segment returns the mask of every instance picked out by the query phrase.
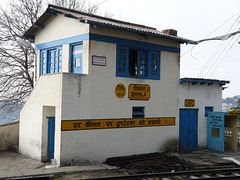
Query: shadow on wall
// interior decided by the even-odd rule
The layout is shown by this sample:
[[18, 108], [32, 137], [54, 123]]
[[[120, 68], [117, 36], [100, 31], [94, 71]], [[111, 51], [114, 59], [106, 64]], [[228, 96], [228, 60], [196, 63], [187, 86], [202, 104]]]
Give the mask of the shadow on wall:
[[0, 151], [7, 150], [9, 149], [16, 152], [17, 150], [18, 152], [19, 138], [19, 120], [18, 122], [14, 122], [2, 125], [0, 125]]

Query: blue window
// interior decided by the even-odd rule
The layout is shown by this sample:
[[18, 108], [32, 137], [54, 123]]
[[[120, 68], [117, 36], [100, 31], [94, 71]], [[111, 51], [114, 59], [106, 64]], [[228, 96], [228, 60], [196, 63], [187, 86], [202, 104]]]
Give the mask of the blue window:
[[62, 48], [60, 47], [56, 47], [54, 48], [53, 48], [41, 50], [40, 65], [40, 75], [46, 74], [49, 73], [55, 73], [62, 72]]
[[118, 46], [117, 51], [117, 61], [116, 72], [118, 77], [130, 77], [134, 78], [151, 79], [160, 79], [160, 53], [157, 51], [145, 50], [120, 46]]
[[144, 112], [144, 107], [133, 107], [132, 112], [132, 118], [135, 119], [140, 119], [145, 117]]
[[206, 106], [205, 109], [205, 116], [207, 117], [209, 112], [213, 112], [213, 106]]

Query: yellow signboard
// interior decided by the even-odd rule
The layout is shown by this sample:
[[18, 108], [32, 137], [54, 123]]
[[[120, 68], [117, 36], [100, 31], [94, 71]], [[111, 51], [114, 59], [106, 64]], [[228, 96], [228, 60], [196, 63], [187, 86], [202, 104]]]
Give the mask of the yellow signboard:
[[115, 128], [125, 128], [136, 127], [155, 126], [164, 126], [175, 125], [175, 117], [168, 117], [164, 118], [154, 118], [134, 119], [114, 119], [94, 120], [76, 120], [62, 121], [62, 131], [73, 130], [79, 130], [96, 129]]
[[126, 93], [126, 89], [124, 85], [120, 83], [121, 84], [118, 84], [115, 88], [115, 93], [118, 98], [123, 98], [124, 97]]
[[240, 111], [234, 110], [233, 111], [229, 111], [228, 114], [230, 116], [240, 116]]
[[129, 87], [129, 93], [128, 91], [129, 99], [132, 100], [149, 100], [150, 98], [150, 86], [148, 85], [142, 85], [134, 84], [130, 84]]
[[194, 107], [195, 105], [195, 100], [193, 99], [185, 99], [185, 107]]

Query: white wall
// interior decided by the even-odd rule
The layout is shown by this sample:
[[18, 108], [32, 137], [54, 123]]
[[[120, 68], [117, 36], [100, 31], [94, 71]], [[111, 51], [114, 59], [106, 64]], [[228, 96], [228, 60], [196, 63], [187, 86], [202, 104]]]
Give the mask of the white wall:
[[59, 15], [53, 17], [44, 25], [44, 29], [41, 30], [36, 34], [35, 39], [35, 44], [39, 44], [53, 41], [70, 37], [77, 36], [81, 34], [84, 34], [89, 32], [89, 25], [84, 23], [80, 23], [80, 20], [78, 19], [63, 17], [65, 16], [61, 14], [57, 14]]
[[[132, 118], [132, 106], [145, 106], [145, 118], [158, 117], [176, 117], [176, 126], [170, 126], [148, 127], [113, 129], [90, 130], [62, 131], [61, 142], [61, 164], [70, 163], [70, 160], [73, 159], [82, 163], [89, 161], [98, 163], [102, 163], [107, 157], [154, 152], [162, 150], [164, 143], [169, 139], [174, 138], [178, 138], [179, 131], [178, 114], [178, 99], [179, 77], [179, 55], [175, 53], [161, 52], [161, 80], [153, 80], [116, 77], [116, 44], [105, 43], [103, 42], [90, 41], [90, 61], [92, 55], [105, 56], [107, 60], [106, 66], [95, 66], [89, 63], [89, 75], [64, 74], [63, 79], [62, 120], [110, 119], [113, 118]], [[128, 89], [129, 84], [148, 84], [151, 88], [151, 98], [147, 101], [139, 101], [129, 100], [127, 93], [123, 99], [117, 98], [115, 94], [115, 86], [121, 82]]]
[[[39, 30], [35, 37], [35, 44], [37, 45], [50, 42], [55, 41], [60, 39], [63, 40], [67, 38], [84, 34], [89, 33], [89, 25], [84, 23], [80, 23], [79, 19], [67, 18], [63, 16], [65, 15], [58, 14], [56, 17], [52, 18], [44, 25], [44, 29]], [[69, 44], [63, 44], [62, 49], [62, 72], [69, 72], [69, 64], [70, 48]], [[84, 68], [83, 69], [83, 73], [86, 74], [88, 73], [88, 59], [85, 58], [88, 57], [88, 51], [86, 51], [86, 47], [88, 49], [87, 43], [84, 47], [83, 52], [85, 61], [83, 63]], [[36, 54], [37, 66], [35, 70], [37, 79], [35, 83], [36, 83], [40, 75], [40, 50], [36, 50]], [[75, 41], [79, 43], [79, 41], [76, 37]]]
[[208, 86], [207, 84], [203, 85], [198, 84], [194, 85], [193, 86], [191, 82], [189, 82], [180, 85], [179, 94], [179, 108], [187, 109], [191, 109], [191, 107], [186, 107], [185, 108], [184, 103], [185, 99], [195, 99], [195, 107], [192, 107], [194, 109], [198, 109], [198, 147], [201, 148], [207, 147], [207, 117], [205, 117], [205, 106], [214, 106], [213, 110], [216, 111], [222, 111], [222, 87], [217, 84]]
[[[24, 107], [21, 113], [20, 132], [21, 136], [20, 143], [20, 149], [22, 153], [38, 159], [41, 157], [41, 149], [46, 138], [42, 137], [43, 127], [46, 127], [43, 117], [43, 107], [48, 106], [54, 106], [56, 116], [55, 149], [55, 158], [62, 164], [69, 164], [72, 159], [83, 163], [89, 161], [96, 163], [101, 163], [108, 157], [144, 153], [155, 152], [163, 149], [163, 144], [171, 138], [178, 138], [179, 131], [178, 112], [179, 78], [179, 54], [166, 52], [162, 51], [160, 55], [160, 80], [137, 79], [116, 77], [116, 44], [101, 42], [90, 40], [83, 41], [83, 75], [62, 73], [53, 75], [43, 75], [38, 81], [33, 92]], [[39, 44], [66, 38], [86, 33], [93, 33], [132, 40], [180, 48], [180, 44], [174, 41], [155, 37], [144, 37], [138, 34], [105, 28], [98, 27], [89, 29], [89, 25], [80, 22], [76, 19], [66, 18], [62, 15], [58, 15], [46, 24], [44, 29], [39, 32], [35, 38], [36, 44]], [[158, 117], [176, 117], [176, 124], [173, 126], [165, 126], [93, 130], [61, 131], [61, 120], [109, 119], [114, 118], [132, 118], [132, 106], [145, 106], [145, 118]], [[124, 84], [127, 90], [130, 84], [146, 84], [150, 86], [151, 90], [150, 99], [147, 101], [139, 101], [129, 100], [128, 93], [121, 99], [117, 98], [115, 94], [115, 86], [120, 83]], [[69, 55], [69, 45], [64, 43], [62, 52], [63, 62], [63, 71], [68, 73]], [[91, 61], [93, 55], [101, 56], [105, 56], [107, 60], [106, 66], [94, 66]], [[33, 126], [30, 133], [25, 132]], [[39, 66], [38, 71], [39, 76]]]
[[55, 120], [56, 124], [55, 143], [55, 156], [59, 161], [60, 154], [59, 150], [60, 142], [60, 138], [61, 116], [61, 97], [62, 73], [58, 74], [50, 74], [41, 76], [30, 96], [28, 100], [21, 111], [20, 115], [19, 152], [27, 156], [29, 156], [35, 159], [42, 160], [46, 160], [46, 135], [47, 129], [46, 131], [47, 126], [45, 122], [46, 120], [46, 116], [53, 116], [52, 112], [49, 108], [49, 111], [45, 110], [44, 106], [49, 106], [55, 108]]

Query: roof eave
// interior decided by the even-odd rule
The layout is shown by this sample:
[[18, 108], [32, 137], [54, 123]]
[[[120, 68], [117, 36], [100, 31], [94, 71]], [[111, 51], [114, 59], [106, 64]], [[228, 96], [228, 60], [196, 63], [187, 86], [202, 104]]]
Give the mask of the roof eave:
[[218, 85], [223, 86], [230, 83], [230, 81], [218, 80], [208, 79], [204, 79], [188, 78], [181, 78], [180, 80], [180, 84], [183, 84], [188, 82], [192, 83], [192, 85], [198, 84], [202, 85], [207, 84], [207, 85], [220, 84]]

